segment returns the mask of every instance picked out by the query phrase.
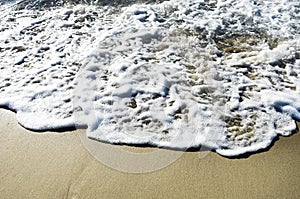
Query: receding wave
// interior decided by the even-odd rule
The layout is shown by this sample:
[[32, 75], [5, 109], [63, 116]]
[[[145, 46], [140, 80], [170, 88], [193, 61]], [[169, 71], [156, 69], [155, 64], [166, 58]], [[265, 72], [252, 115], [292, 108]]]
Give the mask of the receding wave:
[[162, 147], [186, 149], [203, 145], [215, 149], [217, 153], [226, 156], [232, 156], [267, 148], [278, 135], [288, 136], [296, 130], [295, 120], [300, 120], [300, 61], [299, 28], [300, 8], [298, 1], [258, 1], [254, 0], [204, 1], [200, 0], [140, 1], [79, 1], [24, 0], [7, 3], [3, 1], [0, 10], [1, 37], [0, 42], [0, 104], [16, 111], [19, 123], [27, 128], [35, 130], [46, 130], [72, 126], [87, 126], [87, 135], [91, 138], [111, 143], [146, 144]]

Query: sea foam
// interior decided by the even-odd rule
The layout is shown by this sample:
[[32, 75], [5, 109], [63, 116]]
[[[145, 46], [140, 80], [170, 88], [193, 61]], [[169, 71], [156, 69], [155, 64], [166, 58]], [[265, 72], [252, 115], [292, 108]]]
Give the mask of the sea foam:
[[277, 135], [289, 136], [296, 128], [294, 120], [300, 120], [300, 90], [299, 3], [295, 1], [210, 1], [192, 0], [186, 1], [172, 0], [158, 3], [139, 3], [121, 6], [67, 5], [35, 9], [16, 9], [17, 3], [5, 4], [0, 7], [1, 28], [0, 49], [0, 105], [16, 111], [19, 123], [25, 127], [34, 130], [46, 130], [66, 127], [87, 125], [87, 136], [102, 141], [113, 143], [144, 144], [185, 150], [192, 147], [206, 146], [225, 156], [234, 156], [263, 149], [269, 146]]

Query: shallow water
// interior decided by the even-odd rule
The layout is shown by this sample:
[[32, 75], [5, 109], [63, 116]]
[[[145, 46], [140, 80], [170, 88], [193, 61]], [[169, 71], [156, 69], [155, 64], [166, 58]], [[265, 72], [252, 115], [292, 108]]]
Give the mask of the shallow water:
[[0, 7], [1, 28], [0, 49], [0, 104], [16, 111], [19, 123], [27, 128], [35, 130], [43, 130], [74, 126], [88, 125], [87, 135], [92, 138], [112, 143], [149, 144], [161, 147], [179, 148], [184, 149], [204, 145], [214, 149], [223, 156], [232, 156], [254, 151], [268, 147], [277, 135], [290, 135], [296, 128], [294, 120], [300, 118], [299, 86], [300, 62], [299, 30], [300, 6], [297, 1], [195, 1], [172, 1], [148, 2], [136, 1], [128, 3], [104, 5], [102, 1], [75, 5], [70, 3], [50, 4], [54, 1], [27, 1], [5, 4]]

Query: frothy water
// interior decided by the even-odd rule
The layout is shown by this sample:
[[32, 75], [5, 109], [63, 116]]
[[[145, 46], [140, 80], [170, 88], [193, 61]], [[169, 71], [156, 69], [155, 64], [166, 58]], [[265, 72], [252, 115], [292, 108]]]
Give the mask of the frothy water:
[[1, 35], [0, 42], [0, 105], [16, 111], [19, 123], [25, 127], [34, 130], [46, 130], [72, 126], [87, 126], [87, 135], [91, 138], [111, 143], [146, 144], [162, 147], [185, 149], [202, 145], [215, 149], [217, 153], [226, 156], [233, 156], [262, 149], [268, 147], [277, 135], [289, 136], [296, 128], [294, 120], [300, 120], [300, 53], [299, 30], [300, 6], [298, 1], [266, 1], [244, 0], [210, 1], [194, 0], [186, 1], [173, 0], [169, 1], [121, 1], [114, 4], [107, 4], [103, 1], [91, 1], [80, 4], [74, 1], [20, 1], [1, 5], [0, 10]]

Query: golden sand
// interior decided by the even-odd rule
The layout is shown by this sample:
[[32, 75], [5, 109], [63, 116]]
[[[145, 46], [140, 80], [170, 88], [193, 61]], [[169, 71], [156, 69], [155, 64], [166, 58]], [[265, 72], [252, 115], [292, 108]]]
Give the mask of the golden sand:
[[[64, 133], [34, 133], [26, 130], [17, 124], [14, 114], [6, 110], [0, 110], [0, 138], [1, 142], [0, 149], [0, 198], [168, 198], [293, 198], [300, 198], [300, 134], [298, 133], [286, 138], [281, 137], [270, 150], [252, 155], [248, 158], [236, 159], [229, 159], [212, 152], [201, 158], [197, 152], [184, 152], [178, 160], [163, 169], [149, 173], [135, 174], [118, 171], [104, 165], [93, 157], [82, 144], [77, 131]], [[153, 149], [118, 146], [120, 149], [145, 153], [153, 150]]]

